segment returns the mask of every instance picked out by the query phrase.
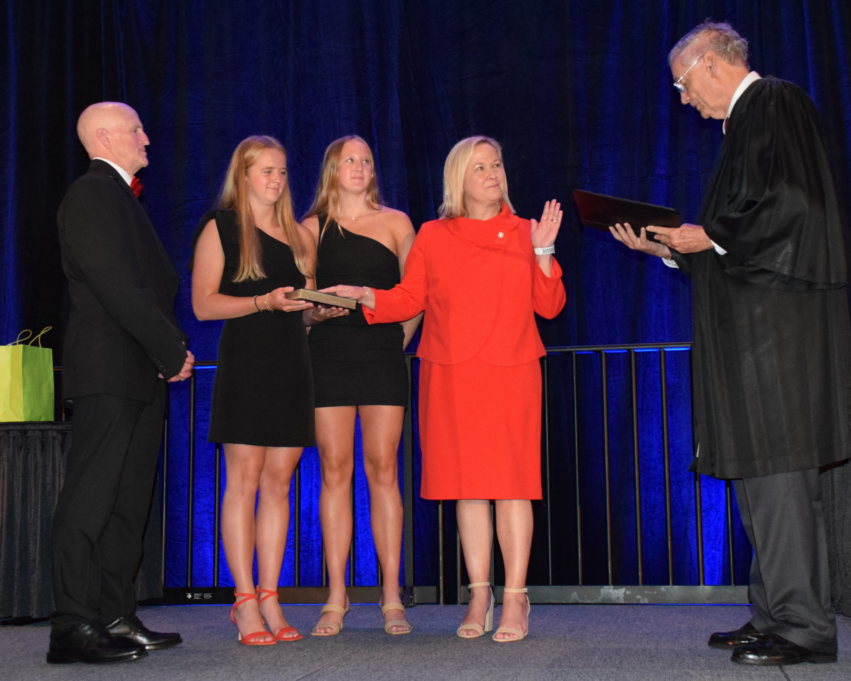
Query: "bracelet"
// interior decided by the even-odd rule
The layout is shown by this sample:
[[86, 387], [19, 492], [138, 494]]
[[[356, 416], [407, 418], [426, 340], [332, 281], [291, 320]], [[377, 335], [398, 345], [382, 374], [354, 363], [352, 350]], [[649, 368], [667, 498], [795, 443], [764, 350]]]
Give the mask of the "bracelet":
[[537, 248], [533, 248], [535, 255], [546, 255], [555, 253], [555, 249], [554, 244], [546, 247]]
[[359, 300], [357, 301], [362, 305], [363, 305], [363, 301], [367, 300], [367, 299], [372, 292], [372, 290], [368, 287], [364, 287], [364, 288], [366, 292], [363, 297]]
[[257, 305], [257, 304], [256, 300], [259, 294], [253, 297], [254, 306], [258, 313], [262, 311], [260, 309]]
[[264, 303], [266, 310], [270, 312], [270, 313], [274, 313], [273, 309], [269, 307], [268, 300], [268, 293], [267, 293], [264, 298]]

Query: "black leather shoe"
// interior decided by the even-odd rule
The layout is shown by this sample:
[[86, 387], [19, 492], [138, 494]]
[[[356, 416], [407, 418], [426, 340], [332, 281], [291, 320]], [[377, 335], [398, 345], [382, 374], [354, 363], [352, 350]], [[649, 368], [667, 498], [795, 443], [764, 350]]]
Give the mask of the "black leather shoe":
[[760, 643], [766, 639], [766, 635], [760, 632], [749, 622], [737, 630], [726, 632], [716, 632], [711, 635], [708, 642], [709, 647], [726, 650], [742, 646]]
[[91, 663], [95, 664], [133, 661], [146, 656], [147, 652], [144, 647], [113, 639], [100, 622], [91, 622], [62, 625], [54, 625], [51, 630], [49, 649], [46, 660], [52, 664], [64, 664], [78, 662]]
[[123, 617], [120, 617], [106, 625], [106, 630], [115, 639], [143, 647], [147, 650], [159, 650], [169, 648], [182, 643], [182, 637], [177, 633], [168, 633], [154, 632], [147, 629], [138, 617], [134, 613]]
[[761, 643], [739, 647], [734, 650], [731, 657], [732, 662], [743, 664], [769, 666], [790, 665], [804, 662], [815, 663], [833, 663], [837, 661], [837, 653], [822, 653], [804, 648], [776, 634], [768, 634]]

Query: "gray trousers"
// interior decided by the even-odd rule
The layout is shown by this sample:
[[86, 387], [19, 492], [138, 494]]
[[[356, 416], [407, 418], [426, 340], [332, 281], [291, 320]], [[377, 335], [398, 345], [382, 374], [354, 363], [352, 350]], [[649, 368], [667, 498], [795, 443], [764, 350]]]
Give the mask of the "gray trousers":
[[810, 650], [834, 654], [837, 650], [836, 623], [830, 597], [830, 580], [825, 526], [820, 496], [818, 468], [801, 471], [738, 480], [734, 481], [735, 493], [743, 524], [753, 549], [749, 594], [757, 613], [751, 622], [756, 629], [764, 633], [774, 633]]

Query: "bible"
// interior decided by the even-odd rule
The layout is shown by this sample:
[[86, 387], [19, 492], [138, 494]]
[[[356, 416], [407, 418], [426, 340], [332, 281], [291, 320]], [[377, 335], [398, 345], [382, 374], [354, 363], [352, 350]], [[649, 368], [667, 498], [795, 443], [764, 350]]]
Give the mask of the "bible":
[[353, 299], [338, 296], [304, 288], [285, 293], [285, 297], [292, 300], [295, 299], [309, 301], [321, 305], [344, 308], [352, 310], [356, 309], [357, 305], [357, 301]]

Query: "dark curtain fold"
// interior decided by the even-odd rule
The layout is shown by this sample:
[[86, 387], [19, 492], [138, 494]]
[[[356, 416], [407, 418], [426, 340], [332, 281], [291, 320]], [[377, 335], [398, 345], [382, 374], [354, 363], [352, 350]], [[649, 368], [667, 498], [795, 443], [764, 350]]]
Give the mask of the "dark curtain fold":
[[[193, 319], [186, 263], [193, 227], [213, 203], [232, 149], [247, 134], [277, 135], [288, 149], [290, 178], [297, 213], [308, 208], [325, 145], [342, 134], [359, 133], [373, 145], [385, 201], [410, 214], [416, 226], [433, 217], [441, 200], [443, 159], [455, 141], [470, 134], [492, 135], [503, 142], [512, 200], [523, 217], [537, 217], [546, 199], [559, 198], [567, 214], [556, 246], [570, 300], [563, 314], [539, 325], [546, 345], [687, 341], [692, 337], [689, 280], [656, 260], [625, 250], [607, 234], [579, 226], [569, 191], [578, 187], [676, 207], [692, 221], [721, 140], [720, 125], [680, 106], [664, 57], [676, 40], [705, 17], [730, 21], [751, 41], [751, 64], [757, 71], [796, 82], [811, 94], [823, 117], [843, 211], [851, 209], [851, 6], [844, 0], [678, 0], [545, 2], [477, 0], [300, 0], [267, 3], [139, 0], [11, 0], [3, 5], [0, 69], [0, 343], [10, 342], [22, 328], [63, 327], [66, 305], [54, 218], [64, 190], [88, 163], [75, 135], [75, 119], [86, 105], [106, 98], [125, 101], [137, 109], [151, 140], [150, 167], [142, 172], [145, 207], [183, 278], [176, 313], [199, 360], [215, 358], [220, 324]], [[193, 540], [193, 584], [229, 583], [226, 565], [212, 575], [215, 459], [205, 435], [213, 371], [199, 372], [193, 480], [186, 457], [190, 438], [187, 386], [171, 390], [167, 585], [183, 585], [190, 532]], [[549, 366], [554, 450], [554, 527], [565, 555], [552, 569], [566, 581], [576, 576], [575, 556], [564, 547], [575, 540], [575, 489], [588, 507], [598, 506], [601, 469], [599, 414], [589, 410], [580, 426], [581, 458], [575, 471], [570, 368], [554, 360]], [[677, 583], [697, 583], [694, 480], [685, 471], [692, 455], [688, 353], [669, 365], [674, 548]], [[664, 522], [659, 513], [659, 355], [642, 364], [641, 409], [650, 424], [639, 433], [647, 539], [642, 546], [650, 580], [666, 582]], [[636, 575], [635, 524], [632, 515], [629, 403], [613, 392], [624, 387], [619, 360], [613, 360], [610, 390], [616, 457], [616, 576], [628, 583]], [[730, 583], [722, 487], [706, 479], [701, 490], [707, 583]], [[301, 507], [302, 585], [319, 582], [321, 552], [316, 507], [318, 464], [315, 450], [308, 450], [302, 462]], [[365, 512], [368, 496], [361, 478], [357, 481], [359, 568], [365, 576], [375, 573]], [[430, 551], [436, 539], [434, 506], [418, 504], [417, 540]], [[598, 545], [588, 552], [585, 583], [605, 582], [606, 551]], [[434, 561], [420, 553], [418, 582], [435, 583]], [[599, 401], [598, 367], [587, 364], [589, 399]], [[584, 538], [599, 534], [599, 517], [585, 517]], [[193, 527], [187, 527], [188, 485], [194, 485]], [[282, 583], [293, 583], [292, 551], [288, 551]], [[59, 333], [53, 337], [56, 362], [61, 363]], [[738, 574], [746, 562], [740, 554], [734, 568]], [[741, 555], [741, 532], [733, 542]]]
[[[64, 480], [67, 457], [71, 444], [71, 422], [56, 423], [26, 422], [22, 423], [0, 423], [0, 617], [47, 617], [54, 609], [51, 572], [52, 550], [51, 544], [53, 513]], [[158, 478], [144, 540], [144, 554], [136, 579], [136, 593], [139, 601], [162, 596], [161, 561], [162, 555], [160, 494]]]
[[0, 423], [0, 617], [47, 617], [53, 609], [53, 595], [51, 579], [51, 533], [53, 513], [64, 476], [65, 461], [70, 444], [70, 423]]

